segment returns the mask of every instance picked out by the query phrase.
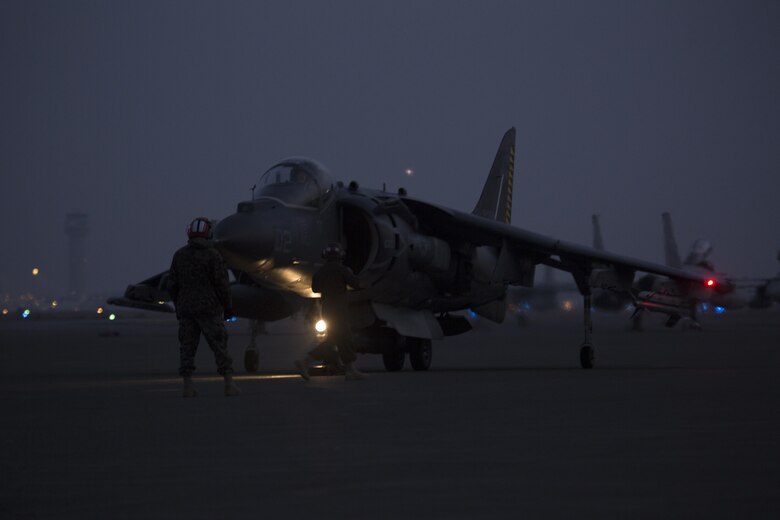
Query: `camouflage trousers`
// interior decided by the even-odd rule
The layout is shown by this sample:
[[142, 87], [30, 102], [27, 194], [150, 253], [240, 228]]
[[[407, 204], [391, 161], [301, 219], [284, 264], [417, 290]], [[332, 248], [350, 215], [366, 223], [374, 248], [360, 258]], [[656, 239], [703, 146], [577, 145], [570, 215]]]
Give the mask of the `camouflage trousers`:
[[194, 362], [201, 334], [202, 333], [214, 354], [217, 366], [218, 373], [222, 375], [233, 373], [231, 357], [227, 349], [227, 331], [223, 321], [220, 317], [205, 318], [189, 317], [180, 317], [178, 334], [180, 345], [180, 364], [179, 375], [184, 376], [190, 376], [196, 368]]

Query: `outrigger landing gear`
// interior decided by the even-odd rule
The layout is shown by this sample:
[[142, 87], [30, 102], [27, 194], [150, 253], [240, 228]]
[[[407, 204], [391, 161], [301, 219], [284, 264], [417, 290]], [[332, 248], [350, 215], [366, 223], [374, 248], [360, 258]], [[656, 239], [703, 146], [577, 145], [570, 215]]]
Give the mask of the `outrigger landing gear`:
[[407, 337], [406, 342], [409, 353], [409, 359], [414, 370], [419, 371], [424, 371], [429, 369], [432, 359], [432, 343], [430, 339]]
[[250, 343], [245, 350], [244, 361], [244, 367], [247, 372], [257, 372], [259, 364], [259, 359], [256, 344], [256, 336], [260, 333], [265, 333], [265, 324], [257, 321], [258, 320], [250, 320]]
[[594, 364], [594, 350], [591, 342], [592, 326], [591, 310], [592, 308], [591, 294], [588, 292], [583, 295], [584, 299], [584, 340], [580, 350], [580, 363], [582, 368], [587, 369], [593, 368]]

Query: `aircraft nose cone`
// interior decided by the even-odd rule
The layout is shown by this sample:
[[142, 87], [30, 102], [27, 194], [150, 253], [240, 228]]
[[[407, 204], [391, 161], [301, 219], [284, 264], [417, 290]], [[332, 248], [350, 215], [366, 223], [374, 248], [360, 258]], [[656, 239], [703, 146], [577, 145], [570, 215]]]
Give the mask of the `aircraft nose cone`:
[[273, 257], [275, 238], [273, 229], [261, 219], [249, 214], [242, 214], [238, 213], [221, 220], [217, 225], [214, 231], [214, 240], [217, 246], [232, 266], [246, 271], [249, 264], [253, 264], [255, 268], [261, 266]]

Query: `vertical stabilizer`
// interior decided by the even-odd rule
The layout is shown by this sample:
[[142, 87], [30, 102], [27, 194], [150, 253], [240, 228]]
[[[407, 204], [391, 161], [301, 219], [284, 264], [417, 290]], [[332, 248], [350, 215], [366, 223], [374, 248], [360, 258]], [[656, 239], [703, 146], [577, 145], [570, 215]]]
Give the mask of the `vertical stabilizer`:
[[674, 234], [671, 217], [667, 211], [662, 214], [665, 261], [667, 266], [675, 268], [680, 268], [682, 264], [681, 263], [676, 240]]
[[601, 229], [600, 222], [600, 215], [594, 214], [592, 216], [593, 238], [593, 248], [599, 250], [604, 250], [604, 246]]
[[706, 263], [713, 249], [712, 245], [709, 241], [702, 239], [697, 239], [694, 243], [684, 263], [687, 265], [702, 265]]
[[515, 128], [513, 127], [506, 132], [499, 147], [478, 202], [472, 213], [476, 215], [507, 223], [511, 222], [512, 199], [515, 150]]

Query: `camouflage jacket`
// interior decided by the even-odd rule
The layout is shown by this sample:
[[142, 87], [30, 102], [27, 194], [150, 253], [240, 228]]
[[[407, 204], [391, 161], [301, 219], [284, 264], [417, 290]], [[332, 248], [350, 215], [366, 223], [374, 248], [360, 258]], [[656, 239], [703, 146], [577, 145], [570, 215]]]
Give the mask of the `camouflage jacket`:
[[189, 240], [188, 244], [177, 251], [174, 255], [168, 275], [168, 289], [176, 308], [177, 317], [221, 317], [224, 311], [232, 306], [227, 269], [222, 257], [209, 240], [196, 238]]
[[312, 292], [321, 293], [322, 313], [326, 321], [342, 321], [348, 319], [348, 293], [347, 286], [359, 289], [359, 279], [350, 268], [337, 261], [327, 261], [312, 277]]

